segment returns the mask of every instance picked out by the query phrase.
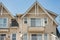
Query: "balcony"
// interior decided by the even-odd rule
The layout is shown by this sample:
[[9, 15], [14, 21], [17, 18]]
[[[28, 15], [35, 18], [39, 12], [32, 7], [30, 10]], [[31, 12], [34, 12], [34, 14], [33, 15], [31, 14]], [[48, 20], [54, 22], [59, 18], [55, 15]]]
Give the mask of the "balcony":
[[19, 26], [19, 25], [16, 20], [17, 19], [12, 19], [11, 22], [10, 27], [13, 28], [18, 28]]
[[44, 27], [28, 27], [28, 31], [31, 32], [44, 32]]
[[9, 31], [8, 28], [0, 28], [0, 32], [8, 32]]

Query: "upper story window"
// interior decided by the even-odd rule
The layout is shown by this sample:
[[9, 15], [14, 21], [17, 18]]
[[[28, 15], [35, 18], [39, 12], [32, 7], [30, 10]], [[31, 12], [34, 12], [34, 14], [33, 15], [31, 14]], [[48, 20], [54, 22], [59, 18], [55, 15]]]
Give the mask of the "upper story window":
[[27, 24], [27, 18], [24, 18], [24, 23]]
[[36, 27], [45, 26], [46, 23], [47, 25], [47, 18], [31, 18], [31, 27], [34, 27], [38, 26]]
[[7, 26], [7, 18], [0, 18], [0, 28], [6, 28]]

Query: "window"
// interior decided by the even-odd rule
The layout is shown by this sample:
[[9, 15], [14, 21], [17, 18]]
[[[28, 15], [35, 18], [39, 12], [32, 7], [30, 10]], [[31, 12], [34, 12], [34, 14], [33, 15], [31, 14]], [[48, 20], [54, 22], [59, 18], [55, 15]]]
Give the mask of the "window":
[[39, 26], [37, 27], [41, 26], [41, 19], [37, 18], [31, 18], [31, 26], [34, 27]]
[[12, 40], [16, 40], [16, 34], [12, 34]]
[[24, 18], [24, 23], [27, 24], [27, 18]]
[[0, 18], [0, 28], [6, 28], [7, 26], [7, 18]]
[[0, 40], [5, 40], [6, 34], [0, 34]]
[[31, 27], [35, 27], [38, 26], [36, 27], [45, 26], [44, 19], [40, 18], [31, 18]]
[[47, 23], [47, 18], [31, 18], [31, 27], [35, 27], [38, 26], [36, 27], [45, 26]]
[[44, 40], [47, 40], [47, 34], [44, 34]]
[[42, 40], [42, 34], [32, 34], [31, 36], [31, 40]]
[[27, 34], [24, 34], [23, 36], [23, 40], [27, 40]]

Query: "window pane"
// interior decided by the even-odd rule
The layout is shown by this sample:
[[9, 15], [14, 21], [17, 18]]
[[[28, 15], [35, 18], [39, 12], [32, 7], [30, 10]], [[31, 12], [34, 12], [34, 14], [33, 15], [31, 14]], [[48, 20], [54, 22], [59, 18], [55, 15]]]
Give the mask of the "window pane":
[[1, 25], [3, 21], [1, 17], [0, 19], [0, 23]]
[[47, 40], [47, 34], [44, 34], [44, 40]]
[[37, 40], [42, 40], [42, 34], [37, 34]]
[[16, 40], [16, 38], [12, 38], [12, 40]]
[[12, 40], [16, 40], [16, 34], [12, 34]]
[[41, 19], [38, 19], [37, 17], [36, 21], [36, 25], [37, 27], [41, 26]]
[[27, 40], [27, 34], [24, 34], [23, 36], [23, 40]]
[[3, 20], [3, 23], [6, 23], [7, 21], [7, 19], [5, 17]]
[[31, 27], [35, 27], [35, 18], [31, 18]]
[[24, 23], [27, 23], [27, 18], [24, 18]]
[[7, 18], [0, 18], [0, 28], [5, 28], [7, 24]]
[[12, 37], [16, 37], [16, 34], [13, 34]]
[[36, 34], [32, 34], [32, 38], [31, 39], [33, 40], [37, 40], [37, 35]]

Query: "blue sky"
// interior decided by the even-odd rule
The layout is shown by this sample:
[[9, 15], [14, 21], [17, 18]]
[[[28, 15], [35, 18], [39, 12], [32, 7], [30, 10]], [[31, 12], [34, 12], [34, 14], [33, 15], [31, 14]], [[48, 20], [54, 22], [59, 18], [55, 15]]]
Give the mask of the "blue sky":
[[[2, 2], [8, 9], [13, 15], [21, 13], [24, 13], [36, 0], [0, 0], [0, 2]], [[38, 0], [38, 1], [43, 7], [56, 13], [56, 14], [60, 14], [60, 0]], [[60, 17], [59, 15], [56, 19], [58, 23], [59, 22], [60, 24], [59, 20], [59, 16]], [[57, 28], [60, 30], [60, 27]]]

